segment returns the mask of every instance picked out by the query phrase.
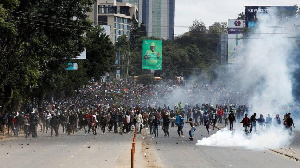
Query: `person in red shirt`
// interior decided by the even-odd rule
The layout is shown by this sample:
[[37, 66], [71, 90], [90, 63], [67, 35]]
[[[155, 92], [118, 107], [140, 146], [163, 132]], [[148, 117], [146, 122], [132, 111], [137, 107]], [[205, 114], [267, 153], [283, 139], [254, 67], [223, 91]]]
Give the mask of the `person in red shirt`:
[[239, 123], [243, 123], [243, 127], [245, 128], [245, 132], [248, 133], [249, 131], [248, 132], [248, 128], [250, 125], [250, 120], [247, 115], [246, 113], [244, 119]]
[[219, 119], [219, 123], [222, 123], [223, 111], [223, 109], [221, 108], [219, 109], [217, 114]]

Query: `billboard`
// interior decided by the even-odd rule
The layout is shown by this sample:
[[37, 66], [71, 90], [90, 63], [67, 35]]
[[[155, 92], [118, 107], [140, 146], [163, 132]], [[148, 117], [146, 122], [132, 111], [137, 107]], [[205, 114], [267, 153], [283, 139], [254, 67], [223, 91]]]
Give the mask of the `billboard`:
[[251, 28], [255, 27], [257, 24], [257, 13], [268, 13], [268, 9], [269, 11], [271, 9], [276, 10], [276, 15], [281, 18], [287, 18], [296, 16], [297, 10], [297, 6], [245, 6], [245, 19], [246, 27]]
[[242, 40], [243, 35], [242, 31], [245, 26], [245, 21], [243, 20], [229, 19], [228, 22], [228, 63], [237, 63], [239, 54], [240, 54], [239, 51], [241, 51], [243, 44], [243, 38]]
[[142, 60], [142, 69], [157, 70], [162, 70], [162, 41], [160, 40], [155, 40], [143, 39], [143, 43]]

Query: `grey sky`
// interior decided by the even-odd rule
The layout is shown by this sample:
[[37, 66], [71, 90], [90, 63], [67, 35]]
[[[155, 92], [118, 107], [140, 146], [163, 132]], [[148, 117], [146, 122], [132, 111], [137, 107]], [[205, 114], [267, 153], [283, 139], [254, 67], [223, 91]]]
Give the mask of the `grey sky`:
[[300, 0], [175, 0], [176, 4], [175, 5], [175, 36], [182, 34], [188, 31], [188, 27], [192, 24], [195, 19], [200, 20], [204, 22], [207, 27], [211, 25], [215, 22], [226, 22], [230, 19], [234, 19], [237, 18], [239, 13], [244, 12], [244, 6], [292, 6], [296, 4], [300, 7]]

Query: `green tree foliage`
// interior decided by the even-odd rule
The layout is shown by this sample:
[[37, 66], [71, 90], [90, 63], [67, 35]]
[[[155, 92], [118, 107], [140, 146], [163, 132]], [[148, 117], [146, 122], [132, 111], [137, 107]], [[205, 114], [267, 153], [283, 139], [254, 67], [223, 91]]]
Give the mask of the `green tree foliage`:
[[[24, 0], [20, 1], [14, 0], [3, 0], [0, 5], [0, 59], [1, 63], [0, 70], [0, 104], [3, 108], [3, 112], [7, 111], [7, 108], [13, 104], [19, 104], [18, 102], [26, 101], [29, 97], [42, 95], [38, 97], [43, 98], [44, 93], [57, 91], [65, 88], [66, 83], [70, 84], [68, 88], [75, 88], [82, 84], [76, 78], [84, 79], [85, 70], [76, 74], [72, 72], [70, 73], [66, 72], [65, 68], [70, 59], [80, 54], [84, 49], [86, 44], [84, 34], [91, 28], [91, 24], [86, 14], [89, 10], [94, 0], [86, 0], [82, 1], [74, 0], [42, 0], [38, 1], [30, 0]], [[104, 66], [101, 70], [106, 70], [110, 68]], [[103, 61], [100, 63], [109, 64], [109, 61]], [[107, 50], [102, 47], [103, 53]], [[99, 36], [103, 39], [108, 37]], [[103, 41], [102, 45], [108, 44]], [[79, 63], [81, 67], [84, 63]]]
[[105, 34], [104, 35], [104, 30], [99, 26], [94, 27], [94, 28], [87, 32], [86, 36], [87, 46], [87, 58], [88, 62], [84, 65], [87, 67], [87, 73], [88, 77], [92, 77], [97, 80], [99, 80], [102, 75], [106, 72], [110, 72], [112, 67], [113, 62], [115, 58], [115, 50], [113, 45], [109, 38], [110, 37]]
[[241, 13], [239, 13], [237, 19], [240, 20], [245, 20], [245, 13], [243, 12]]
[[[174, 42], [171, 42], [167, 40], [163, 40], [163, 64], [162, 71], [158, 73], [166, 79], [172, 79], [174, 80], [176, 76], [183, 76], [187, 77], [194, 74], [206, 73], [206, 76], [209, 78], [213, 79], [214, 75], [214, 68], [210, 67], [217, 67], [220, 63], [220, 46], [221, 34], [227, 32], [227, 23], [221, 23], [217, 22], [212, 25], [207, 29], [204, 23], [200, 21], [195, 20], [192, 26], [190, 26], [189, 31], [182, 35], [176, 38]], [[138, 34], [136, 29], [143, 29], [142, 25], [139, 27], [133, 23], [130, 40], [128, 41], [126, 37], [120, 37], [115, 47], [124, 53], [128, 53], [127, 49], [130, 44], [130, 53], [129, 76], [147, 74], [151, 71], [145, 70], [141, 70], [142, 65], [142, 60], [141, 56], [142, 50], [142, 39], [148, 39], [161, 40], [154, 37], [148, 37], [142, 36], [145, 34]]]

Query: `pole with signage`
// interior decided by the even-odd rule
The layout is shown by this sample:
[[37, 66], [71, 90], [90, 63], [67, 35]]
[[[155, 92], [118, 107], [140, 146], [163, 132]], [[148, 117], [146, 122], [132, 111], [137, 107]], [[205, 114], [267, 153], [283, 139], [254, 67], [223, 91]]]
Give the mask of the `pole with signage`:
[[142, 62], [142, 69], [155, 70], [162, 70], [162, 41], [160, 40], [152, 40], [144, 39], [143, 42]]

